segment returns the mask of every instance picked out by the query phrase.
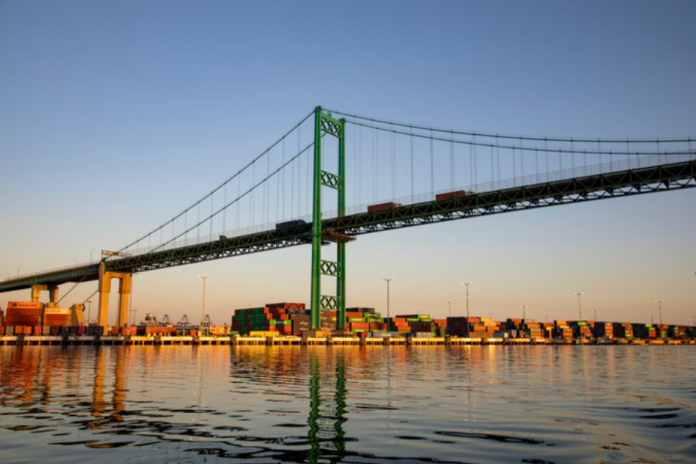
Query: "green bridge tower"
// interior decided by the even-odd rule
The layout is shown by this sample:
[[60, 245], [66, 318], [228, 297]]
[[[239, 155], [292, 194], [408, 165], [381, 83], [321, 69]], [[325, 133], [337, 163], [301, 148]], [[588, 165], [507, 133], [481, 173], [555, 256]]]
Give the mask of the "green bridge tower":
[[[345, 330], [346, 316], [346, 281], [345, 248], [346, 242], [353, 239], [335, 231], [322, 231], [322, 186], [338, 190], [338, 217], [345, 217], [345, 177], [346, 173], [345, 158], [345, 119], [338, 120], [323, 112], [321, 107], [315, 107], [314, 155], [313, 206], [312, 251], [311, 303], [311, 330], [321, 330], [321, 310], [332, 310], [337, 311], [337, 330]], [[325, 134], [338, 138], [338, 174], [331, 173], [322, 169], [322, 138]], [[323, 295], [321, 289], [321, 275], [336, 277], [336, 296]], [[322, 242], [331, 241], [337, 243], [337, 254], [336, 261], [322, 260]]]

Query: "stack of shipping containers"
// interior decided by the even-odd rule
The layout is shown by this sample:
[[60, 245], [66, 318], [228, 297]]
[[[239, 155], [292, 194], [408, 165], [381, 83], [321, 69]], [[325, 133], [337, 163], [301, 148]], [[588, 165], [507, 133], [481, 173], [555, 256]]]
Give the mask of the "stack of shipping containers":
[[383, 332], [387, 327], [380, 313], [377, 313], [374, 308], [363, 308], [357, 307], [355, 308], [347, 308], [346, 313], [347, 321], [346, 326], [346, 330], [360, 336], [365, 337], [371, 332]]
[[408, 315], [400, 315], [393, 318], [389, 322], [389, 331], [398, 332], [403, 334], [410, 333], [419, 336], [432, 336], [435, 326], [435, 325], [431, 316], [426, 314], [412, 314]]
[[266, 305], [265, 307], [241, 309], [235, 310], [232, 320], [232, 330], [244, 335], [248, 334], [262, 336], [289, 335], [293, 335], [293, 315], [300, 326], [305, 316], [308, 323], [309, 321], [309, 316], [303, 303], [276, 303]]
[[[470, 333], [470, 328], [469, 323], [466, 317], [447, 317], [447, 334], [451, 336], [463, 337], [467, 337]], [[480, 317], [475, 319], [480, 320]], [[470, 320], [474, 318], [469, 318]]]

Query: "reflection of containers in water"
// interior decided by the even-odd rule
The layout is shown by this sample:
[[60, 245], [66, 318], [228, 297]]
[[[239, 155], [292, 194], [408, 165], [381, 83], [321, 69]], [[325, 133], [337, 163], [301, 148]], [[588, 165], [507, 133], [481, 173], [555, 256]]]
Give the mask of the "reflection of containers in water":
[[386, 211], [402, 206], [402, 204], [395, 202], [386, 202], [388, 203], [384, 203], [372, 205], [368, 206], [368, 213], [374, 213], [379, 212]]

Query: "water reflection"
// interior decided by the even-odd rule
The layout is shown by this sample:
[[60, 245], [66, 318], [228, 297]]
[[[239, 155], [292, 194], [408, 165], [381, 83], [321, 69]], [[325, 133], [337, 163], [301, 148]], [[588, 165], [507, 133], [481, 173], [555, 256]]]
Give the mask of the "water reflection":
[[[110, 396], [112, 400], [106, 401], [107, 377], [107, 366], [108, 359], [107, 350], [97, 346], [94, 361], [94, 382], [91, 413], [95, 421], [89, 422], [89, 427], [95, 429], [99, 429], [104, 422], [105, 417], [108, 421], [123, 422], [123, 415], [126, 410], [126, 401], [127, 385], [126, 368], [125, 349], [121, 348], [114, 350], [109, 350], [115, 356], [115, 360], [113, 370], [113, 383]], [[108, 415], [105, 414], [110, 407], [112, 413]]]
[[315, 352], [311, 357], [310, 402], [310, 413], [308, 419], [309, 430], [308, 437], [311, 448], [308, 456], [309, 462], [316, 463], [323, 458], [336, 463], [346, 456], [346, 445], [345, 432], [343, 426], [347, 420], [346, 415], [346, 379], [345, 360], [343, 354], [339, 353], [336, 360], [335, 372], [336, 382], [333, 400], [322, 398], [322, 367], [318, 356]]
[[4, 347], [0, 352], [0, 451], [3, 463], [84, 459], [111, 462], [139, 459], [175, 462], [206, 461], [307, 462], [566, 462], [602, 461], [689, 462], [696, 452], [696, 380], [693, 367], [693, 349], [689, 347], [334, 347]]

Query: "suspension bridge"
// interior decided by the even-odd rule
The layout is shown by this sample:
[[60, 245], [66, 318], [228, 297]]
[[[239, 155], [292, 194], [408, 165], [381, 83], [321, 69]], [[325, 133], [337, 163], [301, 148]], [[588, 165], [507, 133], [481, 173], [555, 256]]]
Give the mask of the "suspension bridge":
[[[321, 310], [338, 310], [337, 329], [346, 327], [346, 245], [360, 235], [493, 214], [696, 187], [696, 151], [693, 138], [584, 138], [529, 136], [463, 131], [402, 123], [317, 107], [243, 168], [169, 220], [98, 261], [10, 278], [0, 283], [0, 293], [31, 288], [33, 301], [38, 301], [42, 290], [49, 290], [51, 303], [57, 304], [81, 283], [98, 280], [99, 306], [99, 325], [107, 326], [112, 278], [120, 280], [118, 326], [127, 325], [131, 278], [136, 273], [302, 245], [311, 247], [311, 329], [319, 329]], [[59, 300], [58, 285], [73, 283], [73, 287]], [[336, 279], [332, 288], [322, 288], [322, 275]]]

